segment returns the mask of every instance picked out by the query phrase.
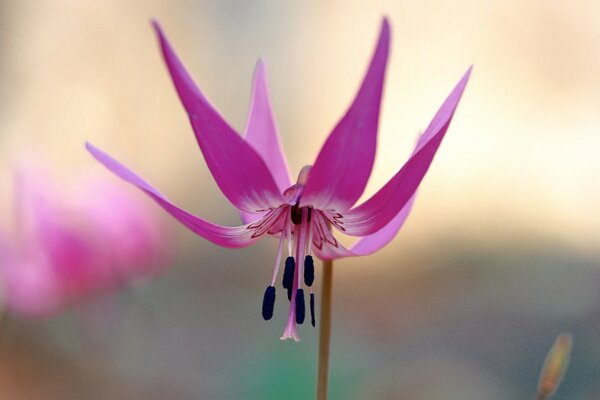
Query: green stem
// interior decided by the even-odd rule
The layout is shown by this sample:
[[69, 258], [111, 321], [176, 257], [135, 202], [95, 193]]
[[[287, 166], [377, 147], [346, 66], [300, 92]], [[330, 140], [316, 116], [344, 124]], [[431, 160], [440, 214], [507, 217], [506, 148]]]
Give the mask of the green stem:
[[320, 308], [321, 307], [319, 329], [319, 346], [316, 400], [327, 400], [328, 396], [329, 374], [330, 347], [331, 339], [332, 292], [333, 268], [332, 260], [323, 261], [323, 272], [321, 292], [322, 292]]

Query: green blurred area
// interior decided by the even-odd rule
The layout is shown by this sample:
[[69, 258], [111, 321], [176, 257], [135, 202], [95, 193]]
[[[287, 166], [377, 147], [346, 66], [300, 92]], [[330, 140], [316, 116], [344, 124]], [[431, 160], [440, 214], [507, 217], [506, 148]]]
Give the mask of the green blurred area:
[[[546, 247], [511, 252], [506, 248], [467, 249], [458, 243], [437, 256], [426, 250], [393, 252], [398, 265], [373, 265], [369, 274], [364, 273], [365, 264], [340, 261], [336, 266], [331, 388], [332, 399], [392, 398], [397, 399], [481, 399], [529, 398], [534, 394], [538, 375], [545, 356], [558, 332], [571, 331], [575, 340], [571, 366], [555, 399], [583, 399], [600, 389], [598, 377], [600, 352], [596, 337], [599, 318], [597, 260], [584, 258], [564, 248]], [[286, 301], [277, 301], [275, 318], [267, 323], [260, 318], [261, 289], [264, 279], [252, 268], [224, 263], [238, 264], [244, 261], [256, 265], [271, 252], [268, 245], [229, 256], [208, 244], [189, 249], [188, 260], [181, 260], [170, 273], [156, 281], [69, 311], [55, 320], [37, 323], [8, 319], [2, 329], [2, 387], [17, 398], [122, 398], [133, 398], [298, 399], [310, 398], [315, 390], [317, 330], [302, 325], [300, 344], [278, 340], [286, 317]], [[402, 272], [402, 264], [420, 263], [420, 271]]]

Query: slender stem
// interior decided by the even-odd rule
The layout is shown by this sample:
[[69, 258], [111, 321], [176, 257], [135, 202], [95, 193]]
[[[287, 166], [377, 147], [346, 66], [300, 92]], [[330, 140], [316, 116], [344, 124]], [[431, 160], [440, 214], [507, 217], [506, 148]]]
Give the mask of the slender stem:
[[3, 350], [4, 343], [8, 335], [7, 330], [9, 323], [9, 317], [5, 309], [0, 309], [0, 347]]
[[327, 400], [328, 395], [329, 373], [330, 346], [331, 338], [332, 293], [333, 264], [332, 260], [323, 261], [323, 273], [321, 290], [322, 294], [320, 307], [321, 309], [319, 327], [319, 350], [318, 361], [317, 384], [317, 400]]
[[548, 400], [549, 398], [543, 394], [542, 393], [538, 393], [535, 398], [534, 400]]

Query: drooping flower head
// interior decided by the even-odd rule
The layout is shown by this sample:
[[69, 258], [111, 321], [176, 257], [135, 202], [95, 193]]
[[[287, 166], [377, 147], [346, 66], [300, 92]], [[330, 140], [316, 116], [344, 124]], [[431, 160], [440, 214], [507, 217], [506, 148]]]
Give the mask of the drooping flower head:
[[[246, 247], [266, 235], [279, 239], [272, 280], [265, 292], [262, 313], [266, 320], [272, 318], [276, 291], [275, 287], [283, 253], [287, 250], [282, 282], [289, 301], [288, 320], [281, 338], [299, 340], [296, 324], [302, 324], [306, 317], [306, 298], [304, 288], [308, 288], [311, 322], [314, 326], [314, 264], [313, 255], [323, 260], [371, 254], [386, 245], [396, 234], [409, 214], [417, 188], [428, 169], [448, 127], [471, 72], [470, 68], [456, 86], [419, 139], [414, 151], [402, 168], [372, 197], [358, 206], [354, 206], [363, 192], [371, 172], [375, 157], [380, 106], [389, 49], [390, 31], [388, 21], [384, 20], [374, 54], [358, 92], [349, 108], [330, 134], [313, 164], [301, 169], [296, 183], [292, 183], [280, 143], [270, 104], [265, 66], [260, 60], [255, 71], [250, 112], [243, 137], [234, 131], [202, 94], [171, 47], [158, 24], [154, 24], [164, 59], [177, 92], [190, 120], [196, 139], [214, 179], [225, 196], [240, 212], [245, 225], [234, 227], [224, 227], [190, 214], [175, 205], [139, 176], [102, 151], [88, 143], [87, 148], [95, 158], [117, 175], [141, 189], [169, 213], [192, 231], [217, 245], [232, 248]], [[344, 247], [333, 234], [333, 230], [361, 238], [350, 248]]]
[[87, 174], [75, 186], [58, 188], [50, 184], [49, 174], [38, 167], [28, 167], [15, 173], [13, 219], [12, 230], [6, 229], [10, 224], [6, 220], [0, 233], [0, 288], [3, 304], [8, 312], [30, 317], [45, 317], [53, 315], [68, 305], [96, 293], [110, 291], [129, 284], [133, 280], [147, 278], [161, 270], [165, 264], [169, 244], [157, 215], [143, 203], [114, 183], [93, 174]]

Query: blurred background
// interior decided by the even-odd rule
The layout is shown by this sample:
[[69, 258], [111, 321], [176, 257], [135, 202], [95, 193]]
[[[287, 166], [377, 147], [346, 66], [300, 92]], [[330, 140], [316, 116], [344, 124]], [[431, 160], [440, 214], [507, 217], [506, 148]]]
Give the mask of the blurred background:
[[[543, 358], [560, 331], [574, 334], [573, 362], [555, 399], [591, 399], [600, 391], [600, 215], [596, 209], [600, 196], [600, 3], [585, 1], [378, 1], [368, 2], [184, 1], [0, 1], [0, 180], [4, 226], [10, 217], [12, 163], [24, 154], [41, 154], [54, 171], [57, 186], [83, 171], [108, 174], [83, 150], [86, 139], [125, 162], [185, 209], [220, 224], [238, 224], [238, 216], [212, 180], [160, 56], [148, 19], [157, 18], [204, 93], [238, 131], [244, 128], [253, 69], [258, 56], [267, 60], [273, 106], [293, 175], [313, 161], [327, 134], [350, 103], [370, 58], [383, 14], [392, 23], [392, 47], [384, 95], [376, 166], [363, 199], [375, 192], [405, 162], [417, 137], [470, 63], [476, 68], [445, 140], [422, 186], [410, 219], [395, 240], [374, 256], [339, 261], [335, 267], [331, 399], [483, 399], [533, 398]], [[267, 239], [250, 248], [232, 251], [208, 243], [159, 213], [172, 239], [174, 256], [159, 277], [73, 305], [51, 318], [35, 319], [6, 315], [0, 330], [0, 395], [10, 399], [305, 399], [313, 397], [318, 331], [304, 324], [300, 344], [279, 341], [287, 310], [278, 302], [274, 319], [266, 324], [260, 317], [261, 296], [270, 277], [277, 242]]]

